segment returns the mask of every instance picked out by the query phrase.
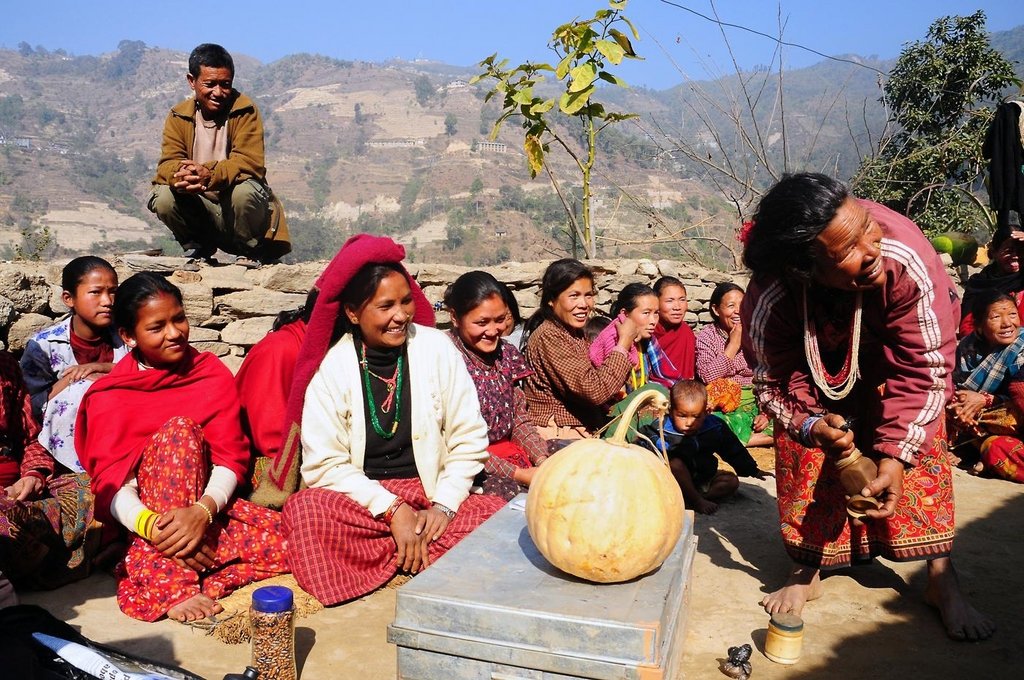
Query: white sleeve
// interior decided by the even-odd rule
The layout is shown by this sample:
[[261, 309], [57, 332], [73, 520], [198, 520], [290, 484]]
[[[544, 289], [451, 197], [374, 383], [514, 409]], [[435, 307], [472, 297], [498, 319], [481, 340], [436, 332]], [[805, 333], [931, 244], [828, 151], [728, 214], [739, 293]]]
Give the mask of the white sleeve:
[[237, 484], [237, 476], [232, 470], [224, 466], [213, 466], [208, 483], [204, 491], [203, 495], [211, 497], [215, 502], [217, 506], [217, 513], [221, 512], [227, 504], [236, 490]]
[[137, 521], [140, 514], [148, 509], [142, 502], [139, 496], [137, 480], [133, 477], [120, 488], [113, 496], [110, 507], [111, 515], [125, 527], [134, 533]]

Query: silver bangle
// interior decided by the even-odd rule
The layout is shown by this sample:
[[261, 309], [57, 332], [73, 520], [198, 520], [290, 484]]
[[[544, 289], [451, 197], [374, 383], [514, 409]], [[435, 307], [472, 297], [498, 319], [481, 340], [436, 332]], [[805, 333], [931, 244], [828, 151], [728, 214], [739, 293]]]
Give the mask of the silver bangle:
[[456, 515], [456, 511], [452, 510], [444, 505], [436, 502], [433, 502], [433, 507], [441, 512], [447, 516], [449, 520], [453, 519]]

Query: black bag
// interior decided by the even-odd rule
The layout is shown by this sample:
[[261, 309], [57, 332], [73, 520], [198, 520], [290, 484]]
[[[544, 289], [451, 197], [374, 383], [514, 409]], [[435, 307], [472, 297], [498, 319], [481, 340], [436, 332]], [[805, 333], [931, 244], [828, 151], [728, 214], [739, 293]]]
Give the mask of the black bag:
[[43, 608], [33, 605], [17, 605], [0, 609], [0, 680], [95, 680], [94, 676], [71, 666], [53, 652], [32, 638], [32, 633], [39, 632], [90, 647], [108, 658], [120, 667], [138, 672], [148, 671], [161, 673], [177, 680], [204, 680], [201, 677], [179, 668], [128, 655], [87, 639], [66, 623], [58, 619]]

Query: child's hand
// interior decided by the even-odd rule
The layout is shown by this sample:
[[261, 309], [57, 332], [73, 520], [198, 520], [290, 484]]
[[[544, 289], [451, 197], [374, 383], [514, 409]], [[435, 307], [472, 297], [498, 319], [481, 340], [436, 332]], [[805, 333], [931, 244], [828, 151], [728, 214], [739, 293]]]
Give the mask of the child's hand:
[[63, 372], [62, 377], [67, 378], [69, 383], [73, 383], [83, 379], [89, 378], [93, 380], [98, 379], [101, 375], [110, 372], [110, 363], [93, 363], [81, 364], [70, 366]]

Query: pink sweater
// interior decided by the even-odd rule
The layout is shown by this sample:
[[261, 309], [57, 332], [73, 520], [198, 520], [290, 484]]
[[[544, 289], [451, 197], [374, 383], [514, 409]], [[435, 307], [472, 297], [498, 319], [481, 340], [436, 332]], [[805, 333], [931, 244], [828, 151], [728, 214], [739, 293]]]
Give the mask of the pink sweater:
[[[596, 367], [602, 366], [607, 358], [614, 350], [617, 345], [618, 335], [617, 326], [626, 316], [621, 312], [620, 315], [601, 331], [590, 346], [588, 354], [591, 361]], [[635, 344], [630, 347], [628, 355], [630, 366], [638, 366], [638, 351]]]

